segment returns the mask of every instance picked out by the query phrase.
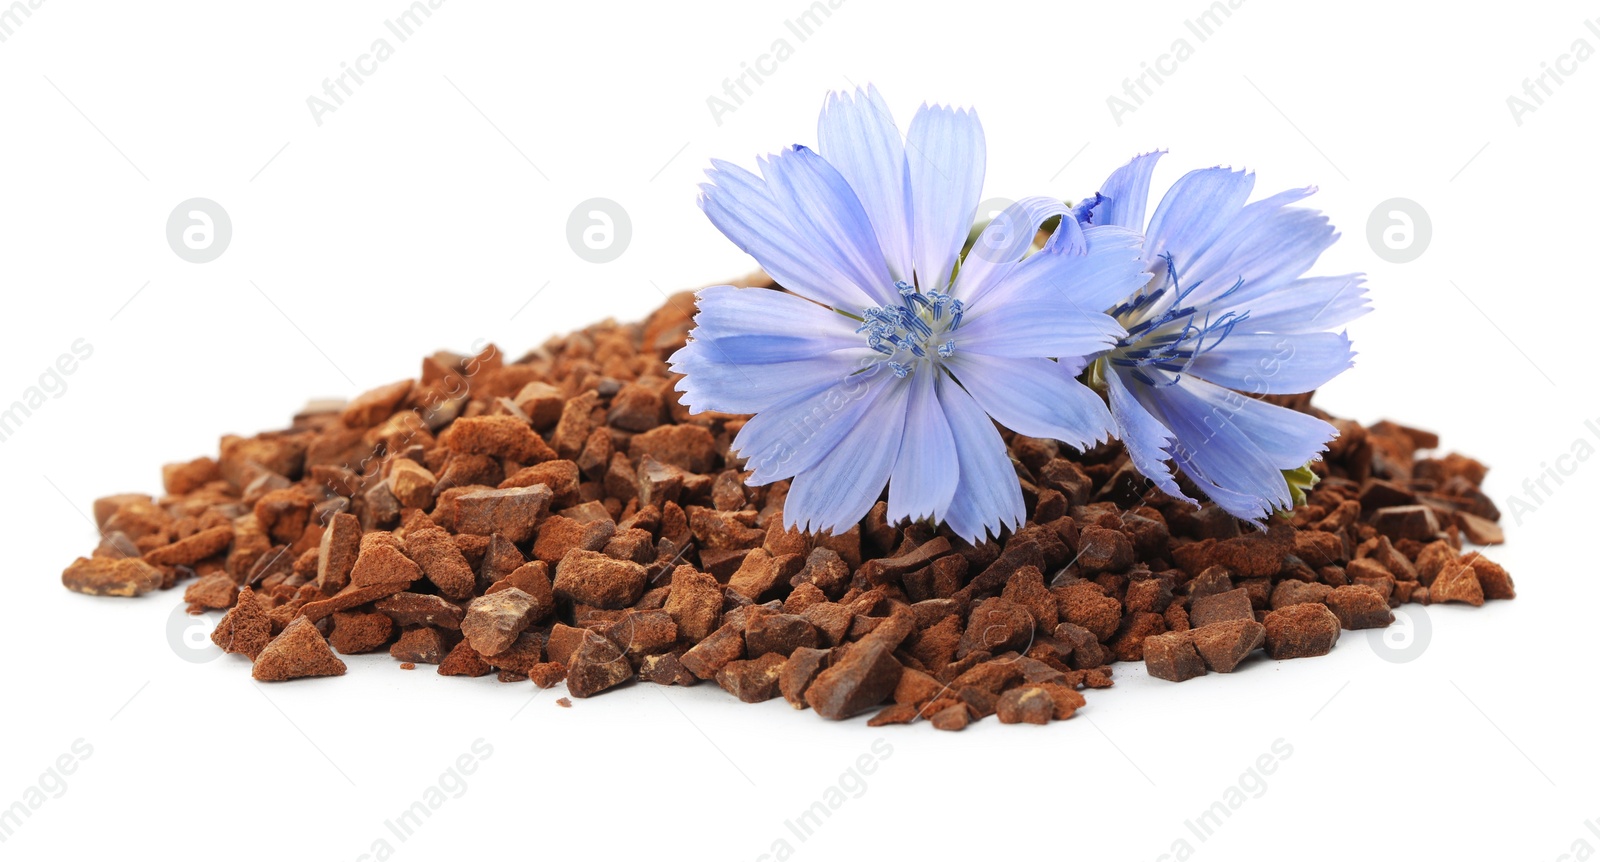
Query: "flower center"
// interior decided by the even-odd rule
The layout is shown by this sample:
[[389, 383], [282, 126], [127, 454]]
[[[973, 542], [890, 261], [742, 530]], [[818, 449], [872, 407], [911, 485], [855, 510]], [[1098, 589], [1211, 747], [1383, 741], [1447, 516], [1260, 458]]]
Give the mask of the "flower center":
[[895, 286], [901, 297], [901, 305], [869, 308], [862, 312], [862, 323], [856, 332], [865, 333], [868, 346], [883, 356], [881, 360], [900, 378], [908, 377], [921, 363], [938, 364], [939, 360], [953, 356], [956, 342], [949, 336], [959, 327], [964, 311], [964, 303], [948, 294], [935, 291], [919, 292], [914, 286], [899, 280]]
[[[1182, 287], [1172, 256], [1165, 254], [1165, 268], [1152, 274], [1151, 280], [1141, 292], [1108, 312], [1129, 332], [1109, 354], [1110, 363], [1129, 369], [1136, 379], [1149, 386], [1175, 385], [1180, 374], [1187, 370], [1195, 358], [1219, 345], [1249, 314], [1229, 311], [1212, 320], [1209, 310], [1204, 313], [1188, 299], [1201, 282]], [[1211, 301], [1221, 300], [1239, 289], [1243, 283], [1242, 277], [1234, 286]]]

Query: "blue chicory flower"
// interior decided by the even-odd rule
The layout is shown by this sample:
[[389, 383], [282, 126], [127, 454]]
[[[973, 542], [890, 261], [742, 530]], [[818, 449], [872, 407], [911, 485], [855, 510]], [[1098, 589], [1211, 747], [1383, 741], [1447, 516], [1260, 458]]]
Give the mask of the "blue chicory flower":
[[[1111, 416], [1100, 396], [1057, 368], [1054, 359], [1103, 351], [1125, 333], [1104, 310], [1143, 284], [1136, 233], [1117, 227], [1081, 227], [1061, 202], [1041, 197], [1019, 201], [988, 226], [965, 258], [960, 255], [973, 224], [985, 170], [985, 141], [975, 112], [923, 104], [903, 139], [880, 94], [870, 88], [827, 98], [818, 123], [819, 150], [798, 146], [760, 160], [760, 175], [715, 160], [699, 203], [714, 225], [756, 260], [787, 291], [719, 286], [700, 291], [692, 339], [669, 359], [690, 410], [753, 414], [732, 442], [756, 486], [791, 477], [784, 524], [814, 530], [847, 528], [864, 517], [888, 484], [888, 518], [941, 520], [969, 542], [1020, 524], [1026, 514], [1018, 480], [995, 420], [1018, 433], [1085, 446], [1107, 438]], [[1028, 254], [1039, 227], [1052, 216], [1065, 216], [1042, 249]]]
[[1354, 353], [1345, 333], [1329, 331], [1369, 311], [1362, 276], [1301, 277], [1338, 235], [1319, 211], [1289, 206], [1313, 193], [1315, 188], [1293, 189], [1248, 204], [1254, 174], [1220, 167], [1189, 172], [1169, 188], [1146, 225], [1145, 212], [1157, 152], [1141, 155], [1113, 173], [1098, 194], [1081, 203], [1074, 212], [1085, 225], [1115, 225], [1143, 231], [1147, 284], [1109, 309], [1127, 331], [1114, 348], [1094, 358], [1087, 377], [1106, 391], [1118, 434], [1137, 469], [1168, 494], [1193, 502], [1176, 483], [1169, 459], [1210, 499], [1238, 518], [1259, 522], [1275, 510], [1293, 508], [1293, 493], [1283, 472], [1307, 466], [1337, 433], [1333, 426], [1315, 417], [1246, 396], [1303, 393], [1316, 389], [1352, 365]]

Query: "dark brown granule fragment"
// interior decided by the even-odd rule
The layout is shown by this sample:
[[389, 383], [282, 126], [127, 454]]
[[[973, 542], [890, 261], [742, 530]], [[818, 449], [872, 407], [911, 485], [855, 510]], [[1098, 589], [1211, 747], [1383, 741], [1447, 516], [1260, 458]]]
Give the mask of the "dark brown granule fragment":
[[375, 612], [339, 612], [332, 615], [333, 629], [327, 640], [336, 652], [348, 655], [373, 651], [387, 644], [394, 630], [394, 623], [387, 615]]
[[829, 719], [842, 719], [876, 706], [892, 694], [902, 669], [889, 648], [877, 642], [866, 642], [847, 649], [844, 655], [822, 671], [807, 689], [805, 695], [806, 702], [820, 715]]
[[227, 572], [217, 572], [200, 578], [185, 589], [184, 600], [189, 603], [190, 613], [198, 613], [204, 610], [229, 608], [235, 603], [239, 587]]
[[270, 619], [258, 601], [255, 592], [246, 586], [239, 593], [233, 607], [225, 614], [211, 634], [211, 641], [226, 652], [246, 655], [253, 661], [272, 638]]
[[1151, 676], [1175, 682], [1179, 682], [1206, 674], [1206, 667], [1194, 644], [1191, 632], [1171, 632], [1151, 637], [1145, 641], [1143, 652], [1147, 671]]
[[401, 670], [414, 670], [416, 667], [416, 663], [409, 661], [402, 661], [399, 666]]
[[1480, 607], [1485, 602], [1485, 594], [1474, 567], [1461, 561], [1457, 561], [1444, 565], [1429, 587], [1429, 594], [1432, 602], [1460, 602]]
[[556, 698], [555, 704], [559, 707], [564, 708], [572, 708], [572, 703], [570, 699], [565, 697]]
[[1393, 622], [1393, 615], [1390, 611], [1385, 595], [1372, 587], [1360, 585], [1349, 585], [1336, 588], [1325, 599], [1326, 606], [1334, 612], [1344, 629], [1364, 629], [1385, 627]]
[[294, 620], [254, 658], [252, 676], [258, 681], [281, 681], [314, 676], [336, 676], [345, 674], [346, 665], [332, 653], [327, 642], [311, 621], [302, 617]]
[[1192, 644], [1208, 669], [1213, 672], [1232, 673], [1246, 657], [1264, 644], [1266, 639], [1266, 627], [1253, 619], [1234, 619], [1214, 622], [1187, 632]]
[[627, 681], [633, 676], [633, 669], [626, 657], [618, 647], [606, 639], [591, 632], [587, 632], [567, 663], [566, 683], [569, 692], [576, 697], [589, 697]]
[[62, 576], [63, 585], [74, 591], [90, 595], [130, 597], [139, 596], [161, 587], [163, 583], [163, 572], [144, 560], [136, 558], [80, 557], [64, 570]]
[[559, 599], [610, 609], [626, 607], [639, 599], [647, 583], [648, 573], [642, 565], [629, 561], [612, 559], [601, 553], [573, 548], [557, 563], [553, 585], [554, 595]]
[[718, 685], [744, 702], [751, 703], [762, 702], [778, 695], [780, 672], [786, 661], [785, 657], [776, 653], [766, 653], [757, 658], [732, 661], [718, 671], [715, 678]]
[[529, 679], [533, 681], [536, 686], [542, 689], [552, 687], [566, 679], [566, 666], [560, 662], [548, 661], [533, 665], [528, 672]]
[[475, 651], [483, 655], [493, 655], [509, 647], [534, 619], [535, 603], [532, 597], [518, 589], [513, 588], [474, 599], [467, 607], [461, 625], [462, 634]]
[[491, 667], [481, 654], [474, 650], [468, 641], [462, 639], [439, 664], [438, 671], [439, 675], [454, 676], [480, 677], [491, 673]]
[[1267, 653], [1273, 659], [1286, 659], [1319, 656], [1329, 653], [1340, 636], [1340, 619], [1323, 604], [1296, 604], [1269, 613], [1264, 620]]
[[1028, 723], [1041, 725], [1048, 724], [1054, 717], [1056, 710], [1055, 701], [1045, 689], [1037, 686], [1023, 686], [1011, 689], [1000, 696], [996, 704], [996, 713], [1000, 722], [1006, 724]]
[[439, 664], [451, 650], [453, 643], [447, 632], [434, 628], [422, 627], [403, 631], [397, 641], [390, 648], [390, 655], [397, 659], [414, 665], [416, 663]]

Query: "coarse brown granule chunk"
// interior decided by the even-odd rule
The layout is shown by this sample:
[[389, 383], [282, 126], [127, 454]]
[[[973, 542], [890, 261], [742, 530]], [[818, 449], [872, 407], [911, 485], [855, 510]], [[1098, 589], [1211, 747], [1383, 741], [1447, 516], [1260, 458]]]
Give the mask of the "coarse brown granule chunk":
[[681, 661], [688, 670], [700, 679], [707, 680], [714, 678], [716, 672], [730, 662], [744, 656], [743, 632], [738, 627], [730, 623], [722, 626], [682, 654]]
[[555, 459], [557, 455], [528, 423], [510, 415], [497, 415], [457, 419], [440, 439], [453, 452], [467, 454], [484, 454], [527, 465]]
[[469, 642], [463, 639], [454, 646], [438, 666], [438, 674], [446, 676], [482, 677], [489, 674], [493, 669], [480, 653], [473, 648]]
[[1473, 569], [1485, 598], [1493, 600], [1507, 600], [1515, 598], [1515, 586], [1509, 573], [1502, 566], [1475, 552], [1463, 557], [1463, 561]]
[[528, 677], [538, 688], [547, 689], [563, 681], [566, 677], [566, 666], [560, 662], [548, 661], [536, 664], [529, 669]]
[[1342, 628], [1350, 630], [1387, 627], [1393, 621], [1393, 615], [1390, 610], [1385, 596], [1374, 588], [1362, 585], [1348, 585], [1335, 588], [1327, 597], [1324, 604], [1337, 615]]
[[200, 457], [188, 462], [167, 464], [162, 467], [163, 486], [168, 495], [177, 496], [186, 495], [199, 490], [209, 483], [221, 480], [222, 477], [217, 462], [209, 457]]
[[648, 575], [644, 567], [631, 561], [615, 560], [601, 553], [574, 548], [563, 556], [556, 567], [553, 589], [556, 598], [609, 609], [618, 609], [636, 602], [643, 592]]
[[204, 530], [170, 544], [146, 552], [144, 558], [146, 562], [156, 565], [192, 565], [225, 550], [233, 539], [233, 528], [229, 526], [219, 526]]
[[1042, 725], [1047, 724], [1053, 719], [1056, 710], [1055, 701], [1045, 689], [1037, 686], [1021, 686], [1002, 693], [996, 703], [996, 713], [1000, 722], [1006, 724], [1028, 723]]
[[284, 681], [303, 677], [344, 675], [347, 666], [331, 651], [327, 642], [311, 620], [301, 617], [294, 620], [255, 656], [252, 671], [253, 678], [260, 681]]
[[1193, 599], [1188, 611], [1190, 624], [1194, 629], [1202, 628], [1214, 622], [1243, 619], [1254, 620], [1252, 604], [1245, 589], [1237, 588], [1226, 592], [1209, 595]]
[[414, 380], [406, 379], [370, 390], [351, 400], [341, 413], [340, 420], [346, 427], [360, 429], [372, 427], [389, 418], [412, 391]]
[[332, 615], [333, 629], [328, 638], [328, 643], [336, 652], [347, 655], [364, 653], [376, 650], [387, 644], [394, 630], [394, 624], [388, 616], [374, 612], [339, 612]]
[[1331, 651], [1340, 634], [1340, 622], [1338, 617], [1323, 604], [1295, 604], [1269, 613], [1264, 620], [1267, 654], [1274, 659], [1287, 659], [1320, 656]]
[[62, 582], [68, 589], [90, 595], [128, 597], [143, 595], [164, 585], [162, 571], [140, 558], [79, 557], [62, 572]]
[[769, 654], [775, 654], [786, 658], [799, 648], [814, 648], [818, 646], [818, 632], [803, 616], [779, 613], [763, 615], [751, 621], [746, 627], [744, 634], [747, 655], [754, 659]]
[[444, 631], [429, 626], [404, 630], [396, 642], [389, 650], [391, 656], [398, 660], [409, 663], [439, 664], [450, 651], [452, 643]]
[[438, 588], [440, 594], [454, 601], [463, 601], [472, 597], [477, 579], [465, 556], [447, 531], [433, 526], [423, 518], [423, 523], [407, 528], [404, 543], [404, 554], [419, 566], [423, 575]]
[[258, 601], [255, 592], [248, 586], [240, 590], [234, 605], [222, 618], [210, 636], [212, 642], [227, 653], [243, 654], [253, 661], [272, 638], [271, 625], [266, 613]]
[[629, 457], [637, 463], [647, 455], [662, 463], [671, 465], [691, 473], [703, 474], [711, 470], [717, 457], [716, 441], [705, 427], [698, 425], [666, 425], [632, 436], [629, 445]]
[[621, 650], [608, 640], [592, 632], [586, 632], [567, 664], [566, 685], [572, 696], [586, 698], [627, 681], [633, 677], [633, 668]]
[[891, 696], [898, 681], [902, 668], [890, 649], [879, 642], [865, 642], [848, 649], [827, 668], [821, 671], [805, 692], [806, 702], [822, 717], [835, 720], [843, 719], [874, 707]]
[[473, 599], [467, 606], [460, 628], [464, 637], [480, 655], [493, 655], [509, 647], [524, 630], [533, 622], [536, 604], [533, 598], [519, 589], [513, 588]]
[[1485, 594], [1474, 567], [1459, 560], [1446, 564], [1440, 571], [1429, 587], [1429, 594], [1432, 602], [1460, 602], [1480, 607], [1485, 601]]
[[659, 654], [647, 655], [640, 660], [639, 677], [654, 684], [686, 686], [697, 684], [701, 681], [685, 668], [677, 654], [668, 652]]
[[525, 631], [514, 640], [510, 646], [498, 653], [484, 656], [485, 661], [497, 669], [525, 677], [533, 668], [542, 662], [544, 640], [543, 636], [534, 631]]
[[1192, 644], [1209, 670], [1221, 673], [1232, 673], [1246, 657], [1265, 643], [1266, 635], [1265, 626], [1252, 619], [1233, 619], [1214, 622], [1187, 632]]
[[776, 653], [767, 653], [755, 658], [732, 661], [719, 670], [714, 678], [723, 689], [746, 703], [755, 703], [771, 699], [779, 693], [780, 672], [786, 661], [785, 657]]
[[1147, 638], [1143, 646], [1143, 656], [1147, 671], [1152, 676], [1169, 681], [1180, 682], [1206, 674], [1206, 667], [1194, 644], [1191, 631], [1165, 633]]
[[397, 584], [404, 588], [422, 577], [422, 572], [419, 566], [402, 552], [400, 541], [392, 534], [385, 532], [369, 532], [362, 537], [359, 554], [350, 574], [350, 586], [361, 587], [390, 584]]
[[431, 508], [434, 500], [435, 488], [438, 483], [437, 477], [425, 467], [409, 459], [398, 459], [391, 468], [388, 479], [391, 492], [403, 507], [424, 510]]
[[361, 523], [355, 516], [344, 512], [340, 512], [333, 515], [322, 535], [318, 548], [316, 584], [326, 593], [336, 593], [348, 585], [350, 573], [360, 553], [362, 532]]
[[218, 572], [201, 577], [185, 589], [184, 600], [189, 603], [190, 611], [194, 613], [209, 609], [223, 609], [231, 607], [235, 602], [239, 588], [232, 576], [224, 572]]
[[515, 543], [524, 543], [534, 536], [539, 522], [547, 513], [553, 496], [547, 485], [470, 491], [455, 498], [457, 532], [479, 535], [501, 535]]
[[377, 601], [375, 605], [376, 610], [389, 616], [397, 626], [429, 626], [458, 631], [465, 612], [463, 608], [439, 596], [405, 592], [400, 592]]

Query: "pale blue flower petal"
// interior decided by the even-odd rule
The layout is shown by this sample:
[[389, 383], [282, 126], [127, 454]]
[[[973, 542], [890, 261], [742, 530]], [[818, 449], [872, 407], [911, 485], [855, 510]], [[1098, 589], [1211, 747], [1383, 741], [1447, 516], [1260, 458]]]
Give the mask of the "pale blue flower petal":
[[752, 471], [747, 484], [762, 485], [797, 475], [817, 464], [874, 405], [886, 389], [900, 382], [890, 373], [859, 372], [841, 377], [836, 370], [822, 375], [808, 377], [774, 374], [769, 377], [778, 385], [788, 386], [792, 396], [752, 416], [734, 438], [731, 447], [739, 456], [749, 459], [745, 469]]
[[1019, 481], [1002, 438], [991, 419], [963, 388], [946, 375], [938, 379], [937, 392], [955, 440], [959, 463], [959, 482], [945, 519], [948, 526], [960, 537], [976, 545], [992, 534], [997, 537], [1004, 528], [1018, 529], [1027, 515]]
[[[1053, 216], [1064, 215], [1069, 211], [1062, 202], [1049, 197], [1037, 196], [1022, 199], [1010, 205], [984, 228], [963, 260], [952, 289], [954, 295], [975, 306], [980, 306], [996, 286], [1007, 283], [1028, 251], [1042, 223]], [[1050, 238], [1050, 251], [1063, 255], [1082, 255], [1086, 249], [1081, 226], [1074, 220], [1064, 218], [1062, 222], [1065, 232], [1059, 228]]]
[[1249, 307], [1249, 328], [1256, 331], [1291, 334], [1321, 331], [1343, 325], [1362, 316], [1371, 310], [1369, 297], [1363, 285], [1365, 278], [1357, 273], [1337, 276], [1309, 277], [1294, 280], [1266, 296], [1254, 300]]
[[785, 501], [784, 525], [810, 531], [844, 531], [863, 518], [879, 498], [893, 471], [906, 418], [907, 403], [910, 387], [901, 382], [887, 386], [864, 413], [812, 468], [799, 473], [794, 477]]
[[1113, 172], [1099, 191], [1101, 199], [1091, 207], [1088, 217], [1088, 224], [1120, 226], [1143, 232], [1151, 177], [1156, 163], [1165, 151], [1156, 151], [1137, 156], [1126, 165]]
[[927, 518], [943, 520], [956, 490], [959, 476], [959, 462], [955, 441], [936, 391], [936, 374], [917, 374], [911, 380], [906, 422], [889, 488], [887, 515], [890, 523]]
[[1155, 484], [1160, 490], [1173, 497], [1191, 503], [1197, 502], [1182, 492], [1168, 463], [1171, 456], [1168, 451], [1175, 440], [1171, 432], [1146, 410], [1130, 392], [1120, 376], [1114, 373], [1106, 375], [1107, 390], [1110, 409], [1116, 425], [1116, 436], [1122, 443], [1136, 469]]
[[[1141, 236], [1119, 227], [1091, 227], [1084, 230], [1085, 252], [1078, 254], [1041, 250], [1009, 268], [1002, 277], [987, 279], [982, 289], [966, 299], [973, 307], [966, 320], [976, 321], [1015, 302], [1052, 302], [1071, 313], [1101, 313], [1144, 285], [1150, 279], [1141, 260]], [[966, 276], [965, 267], [958, 277], [958, 287], [964, 287]], [[1032, 355], [1062, 355], [1037, 350]]]
[[1153, 266], [1169, 253], [1177, 260], [1180, 273], [1186, 271], [1186, 262], [1194, 259], [1208, 248], [1230, 225], [1248, 198], [1254, 182], [1254, 174], [1220, 167], [1193, 171], [1181, 178], [1169, 189], [1151, 217], [1146, 233], [1145, 260]]
[[1233, 334], [1224, 339], [1216, 348], [1196, 356], [1186, 373], [1250, 395], [1302, 393], [1315, 390], [1353, 365], [1354, 352], [1345, 333], [1315, 332], [1292, 335], [1277, 333]]
[[906, 152], [910, 170], [913, 214], [913, 257], [918, 287], [924, 290], [943, 290], [950, 282], [954, 265], [971, 229], [981, 193], [986, 161], [985, 138], [974, 111], [923, 105], [915, 115], [908, 130]]
[[946, 362], [963, 387], [984, 410], [1003, 426], [1027, 436], [1060, 440], [1081, 449], [1105, 440], [1110, 434], [1112, 419], [1104, 401], [1083, 383], [1061, 377], [1052, 360], [1015, 358], [1001, 359], [963, 351]]
[[696, 294], [697, 311], [690, 337], [698, 342], [715, 342], [716, 348], [710, 356], [734, 364], [759, 364], [807, 359], [837, 350], [863, 348], [862, 336], [855, 332], [857, 322], [837, 312], [783, 291], [722, 285], [703, 289]]
[[1257, 521], [1276, 509], [1289, 509], [1293, 502], [1281, 471], [1299, 468], [1319, 454], [1337, 432], [1331, 425], [1307, 414], [1279, 407], [1185, 375], [1174, 386], [1138, 389], [1140, 402], [1174, 432], [1177, 440], [1170, 449], [1176, 460], [1209, 496], [1237, 517]]
[[1071, 357], [1100, 352], [1115, 344], [1126, 332], [1114, 319], [1103, 313], [1071, 304], [1064, 291], [1060, 296], [1047, 296], [1016, 301], [997, 306], [961, 328], [960, 355], [974, 353], [1005, 357]]
[[730, 163], [715, 160], [707, 174], [712, 181], [701, 186], [700, 206], [713, 224], [732, 242], [752, 257], [780, 284], [799, 295], [835, 308], [856, 309], [872, 303], [872, 297], [852, 285], [846, 276], [817, 254], [780, 208], [762, 177]]
[[818, 152], [834, 167], [857, 194], [879, 242], [893, 280], [913, 281], [910, 175], [902, 138], [886, 103], [875, 87], [869, 85], [865, 91], [858, 89], [852, 94], [837, 92], [829, 94], [818, 122]]
[[869, 220], [855, 192], [835, 168], [809, 148], [796, 146], [761, 161], [761, 167], [774, 200], [814, 255], [820, 256], [835, 270], [841, 273], [861, 292], [880, 305], [898, 300], [888, 266]]
[[743, 364], [729, 361], [714, 342], [694, 341], [674, 353], [669, 366], [674, 373], [686, 375], [675, 385], [684, 394], [682, 400], [694, 412], [713, 411], [738, 414], [766, 411], [805, 395], [836, 385], [847, 378], [872, 352], [864, 348], [828, 353], [802, 359], [761, 364]]

